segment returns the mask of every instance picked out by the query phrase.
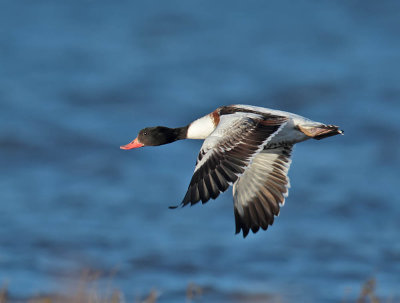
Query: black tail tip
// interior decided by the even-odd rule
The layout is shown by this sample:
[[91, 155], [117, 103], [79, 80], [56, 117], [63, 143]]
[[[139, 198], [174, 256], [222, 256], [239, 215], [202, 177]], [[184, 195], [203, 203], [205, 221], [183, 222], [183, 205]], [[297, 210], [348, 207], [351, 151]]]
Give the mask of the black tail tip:
[[319, 133], [314, 136], [313, 138], [318, 140], [333, 136], [338, 135], [343, 135], [344, 133], [344, 131], [339, 129], [337, 126], [331, 125], [329, 125], [325, 127], [327, 128], [320, 128]]

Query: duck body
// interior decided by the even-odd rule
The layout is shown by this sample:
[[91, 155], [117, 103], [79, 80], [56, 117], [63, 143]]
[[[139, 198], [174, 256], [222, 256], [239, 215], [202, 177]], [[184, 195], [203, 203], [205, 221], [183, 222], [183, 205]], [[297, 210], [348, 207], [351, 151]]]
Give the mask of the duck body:
[[154, 146], [166, 144], [183, 139], [203, 139], [204, 142], [199, 153], [192, 178], [181, 206], [192, 205], [201, 201], [205, 203], [211, 199], [215, 199], [233, 184], [234, 211], [237, 234], [242, 230], [245, 238], [251, 229], [255, 234], [260, 228], [266, 230], [274, 221], [285, 201], [290, 185], [287, 174], [291, 163], [291, 154], [293, 145], [311, 138], [319, 139], [343, 133], [337, 126], [320, 123], [292, 113], [260, 107], [247, 105], [221, 106], [211, 113], [196, 120], [184, 127], [170, 128], [161, 126], [145, 128], [140, 131], [136, 139], [120, 149], [128, 149], [146, 146]]

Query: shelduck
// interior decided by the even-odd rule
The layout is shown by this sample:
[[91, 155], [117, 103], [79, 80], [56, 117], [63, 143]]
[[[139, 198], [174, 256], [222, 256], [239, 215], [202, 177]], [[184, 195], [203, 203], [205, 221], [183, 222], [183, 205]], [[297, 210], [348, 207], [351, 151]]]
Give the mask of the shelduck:
[[233, 185], [234, 212], [237, 235], [242, 229], [243, 237], [247, 236], [250, 230], [255, 234], [260, 228], [266, 230], [274, 221], [274, 217], [278, 215], [288, 195], [289, 183], [288, 172], [291, 162], [291, 153], [294, 144], [312, 138], [317, 140], [343, 133], [338, 126], [319, 123], [292, 113], [247, 105], [221, 106], [209, 114], [196, 120], [184, 127], [170, 128], [162, 126], [148, 127], [141, 130], [136, 138], [130, 143], [119, 148], [126, 150], [146, 146], [156, 146], [170, 143], [183, 139], [203, 139], [204, 142], [199, 153], [193, 175], [183, 200], [180, 205], [185, 206], [189, 204], [194, 205], [200, 201], [204, 204], [211, 199], [215, 199], [223, 192]]

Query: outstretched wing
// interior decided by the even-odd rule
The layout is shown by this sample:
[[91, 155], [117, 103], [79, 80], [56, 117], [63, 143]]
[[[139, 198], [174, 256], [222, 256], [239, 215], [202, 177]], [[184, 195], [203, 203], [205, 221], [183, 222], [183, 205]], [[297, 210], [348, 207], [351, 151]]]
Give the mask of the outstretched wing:
[[291, 161], [290, 157], [291, 155], [292, 145], [262, 150], [256, 156], [251, 164], [234, 185], [233, 189], [235, 222], [236, 226], [236, 234], [243, 230], [243, 237], [246, 237], [250, 229], [255, 233], [261, 228], [265, 230], [274, 223], [274, 216], [277, 216], [287, 196], [290, 185], [289, 179], [287, 175]]
[[239, 178], [245, 171], [253, 159], [264, 147], [274, 135], [280, 131], [287, 122], [287, 118], [279, 116], [271, 116], [267, 118], [258, 114], [240, 113], [234, 113], [221, 116], [219, 124], [212, 134], [205, 140], [199, 153], [194, 173], [186, 194], [181, 204], [183, 206], [189, 204], [193, 205], [201, 200], [203, 204], [211, 198], [215, 199]]

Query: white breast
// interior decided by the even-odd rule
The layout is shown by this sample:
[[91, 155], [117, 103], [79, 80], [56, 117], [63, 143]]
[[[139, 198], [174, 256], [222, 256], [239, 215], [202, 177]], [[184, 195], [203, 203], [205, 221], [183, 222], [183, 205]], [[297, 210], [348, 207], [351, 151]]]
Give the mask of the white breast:
[[215, 130], [216, 126], [214, 125], [212, 117], [209, 115], [207, 115], [194, 121], [190, 124], [188, 129], [187, 136], [188, 139], [204, 139], [206, 138]]

